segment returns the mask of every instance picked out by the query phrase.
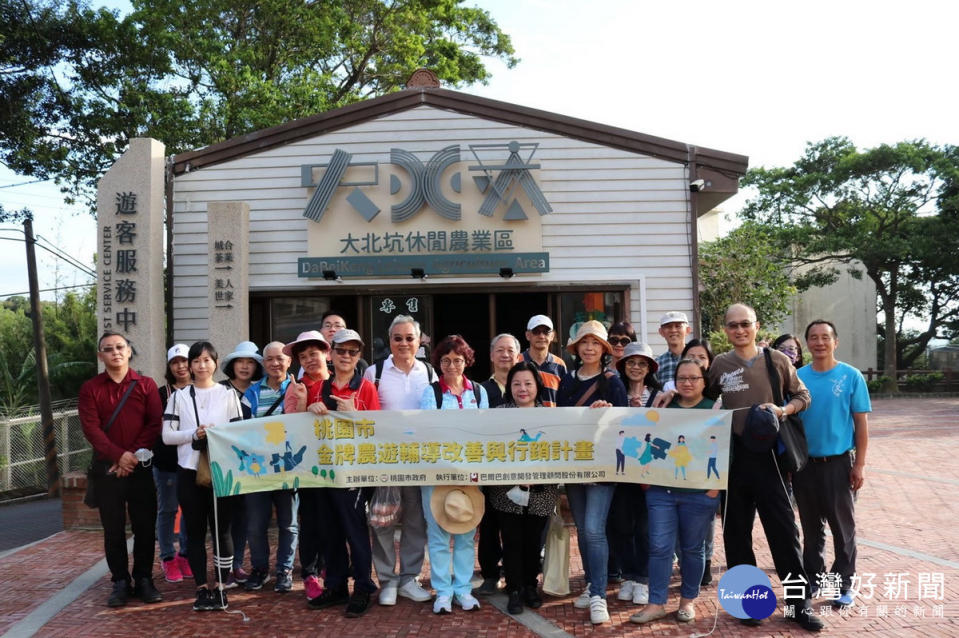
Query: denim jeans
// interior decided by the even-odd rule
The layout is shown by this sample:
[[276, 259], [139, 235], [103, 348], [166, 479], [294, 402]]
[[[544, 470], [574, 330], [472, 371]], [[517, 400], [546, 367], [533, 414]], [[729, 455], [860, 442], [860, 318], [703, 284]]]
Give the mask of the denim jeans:
[[648, 512], [650, 548], [649, 569], [649, 603], [662, 605], [667, 601], [669, 582], [672, 570], [673, 552], [678, 537], [682, 552], [680, 568], [682, 573], [681, 597], [694, 600], [698, 595], [705, 564], [704, 549], [707, 526], [713, 523], [718, 497], [710, 498], [703, 492], [682, 492], [652, 485], [646, 493], [646, 500]]
[[643, 583], [648, 583], [648, 565], [649, 551], [647, 513], [645, 499], [645, 492], [639, 484], [631, 483], [618, 483], [615, 487], [614, 497], [609, 511], [607, 531], [610, 548], [618, 557], [623, 579]]
[[[165, 560], [172, 559], [177, 552], [174, 546], [174, 534], [176, 514], [179, 506], [177, 495], [177, 472], [162, 471], [154, 466], [153, 472], [157, 495], [156, 534], [160, 550], [160, 559]], [[187, 534], [185, 521], [181, 521], [179, 535], [179, 552], [183, 557], [187, 557]]]
[[[470, 593], [472, 588], [470, 581], [473, 573], [474, 561], [474, 545], [475, 529], [463, 534], [451, 534], [440, 527], [432, 514], [430, 503], [434, 486], [422, 486], [422, 509], [426, 521], [430, 569], [431, 584], [439, 596], [464, 596]], [[453, 541], [453, 548], [451, 553], [450, 546], [451, 537]]]
[[566, 492], [577, 530], [577, 539], [586, 579], [590, 586], [590, 595], [605, 598], [606, 594], [609, 547], [606, 532], [607, 518], [615, 489], [615, 485], [597, 484], [566, 484]]
[[247, 534], [250, 550], [252, 568], [268, 574], [269, 566], [269, 544], [267, 532], [273, 508], [275, 505], [278, 531], [275, 571], [278, 573], [292, 570], [298, 538], [297, 514], [299, 501], [298, 496], [293, 490], [276, 490], [247, 494]]

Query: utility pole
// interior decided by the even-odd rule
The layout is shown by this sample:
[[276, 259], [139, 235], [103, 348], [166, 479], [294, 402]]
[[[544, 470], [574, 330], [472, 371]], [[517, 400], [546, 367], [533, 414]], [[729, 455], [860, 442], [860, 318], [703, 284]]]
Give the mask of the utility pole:
[[48, 495], [52, 497], [60, 496], [59, 475], [57, 460], [57, 450], [52, 411], [46, 351], [40, 302], [32, 220], [32, 216], [27, 216], [24, 221], [24, 227], [29, 285], [29, 293], [33, 326], [39, 402], [43, 437], [44, 441]]

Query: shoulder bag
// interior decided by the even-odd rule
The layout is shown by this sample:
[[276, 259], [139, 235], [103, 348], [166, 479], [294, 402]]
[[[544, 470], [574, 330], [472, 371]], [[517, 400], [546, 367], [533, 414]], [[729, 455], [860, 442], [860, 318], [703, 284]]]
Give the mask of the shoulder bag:
[[[87, 470], [87, 478], [86, 491], [84, 497], [84, 504], [93, 509], [98, 508], [99, 504], [95, 486], [95, 480], [106, 475], [104, 463], [96, 461], [96, 453], [94, 449], [90, 465]], [[137, 379], [133, 379], [130, 385], [122, 397], [103, 429], [105, 434], [109, 431], [118, 415], [135, 387], [138, 381]]]

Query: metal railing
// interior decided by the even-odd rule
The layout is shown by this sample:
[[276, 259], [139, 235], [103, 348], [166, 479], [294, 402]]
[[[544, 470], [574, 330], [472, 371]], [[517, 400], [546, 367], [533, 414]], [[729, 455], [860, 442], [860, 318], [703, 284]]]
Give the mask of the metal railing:
[[[0, 418], [0, 492], [5, 492], [36, 489], [37, 492], [46, 492], [47, 484], [44, 443], [40, 416], [35, 414], [13, 418]], [[87, 469], [91, 456], [91, 446], [83, 435], [81, 424], [76, 407], [58, 406], [53, 415], [60, 474]]]

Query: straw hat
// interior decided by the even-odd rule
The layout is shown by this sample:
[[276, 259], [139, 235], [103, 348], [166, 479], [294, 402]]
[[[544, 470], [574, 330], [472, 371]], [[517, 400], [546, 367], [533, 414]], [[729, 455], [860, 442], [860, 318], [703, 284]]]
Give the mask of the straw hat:
[[581, 324], [577, 330], [576, 334], [567, 344], [567, 349], [571, 354], [578, 355], [576, 345], [585, 337], [589, 335], [594, 337], [600, 341], [605, 352], [608, 354], [612, 353], [612, 346], [607, 342], [608, 334], [606, 329], [599, 321], [591, 320]]
[[476, 485], [465, 486], [443, 485], [434, 487], [431, 498], [430, 505], [432, 515], [442, 529], [452, 534], [458, 534], [470, 532], [478, 526], [485, 510], [485, 503], [484, 496]]
[[635, 357], [641, 357], [645, 359], [649, 366], [649, 373], [656, 373], [659, 367], [657, 362], [653, 357], [651, 348], [648, 344], [632, 342], [625, 347], [623, 355], [616, 365], [621, 374], [625, 379], [625, 362], [628, 358]]

